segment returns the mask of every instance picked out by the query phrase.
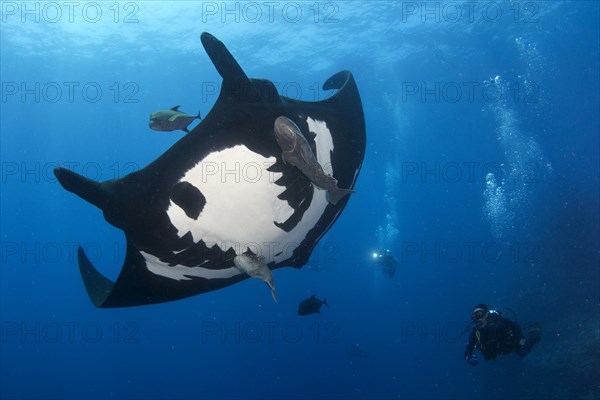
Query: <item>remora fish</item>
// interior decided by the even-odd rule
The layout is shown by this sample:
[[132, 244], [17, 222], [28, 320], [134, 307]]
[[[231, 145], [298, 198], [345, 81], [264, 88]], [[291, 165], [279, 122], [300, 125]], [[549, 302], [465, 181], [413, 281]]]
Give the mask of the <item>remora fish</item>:
[[328, 197], [328, 201], [334, 205], [347, 194], [355, 193], [351, 190], [338, 188], [336, 179], [331, 176], [326, 174], [314, 154], [309, 144], [296, 124], [287, 117], [281, 116], [275, 120], [274, 128], [276, 139], [283, 152], [282, 156], [285, 162], [296, 167], [316, 186], [327, 191]]

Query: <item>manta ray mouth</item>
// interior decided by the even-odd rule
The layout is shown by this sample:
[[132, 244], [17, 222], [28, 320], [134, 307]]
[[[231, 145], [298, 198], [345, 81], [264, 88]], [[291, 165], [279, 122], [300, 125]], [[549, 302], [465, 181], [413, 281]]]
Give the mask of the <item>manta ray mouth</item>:
[[101, 183], [87, 178], [72, 171], [61, 167], [54, 168], [54, 173], [59, 182], [66, 190], [75, 194], [92, 204], [101, 209], [105, 208], [108, 201], [108, 195], [102, 190]]
[[123, 220], [121, 214], [122, 207], [121, 202], [110, 187], [107, 182], [98, 182], [61, 167], [54, 168], [54, 174], [61, 185], [68, 191], [73, 193], [102, 210], [106, 221], [117, 228], [124, 230]]

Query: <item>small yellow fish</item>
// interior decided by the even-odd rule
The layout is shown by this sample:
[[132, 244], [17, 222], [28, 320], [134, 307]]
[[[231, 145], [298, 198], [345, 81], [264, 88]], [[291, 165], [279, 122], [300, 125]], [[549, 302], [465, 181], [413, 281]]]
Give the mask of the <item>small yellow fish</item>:
[[187, 127], [193, 120], [201, 118], [199, 112], [196, 116], [183, 113], [177, 109], [181, 106], [177, 105], [168, 110], [159, 110], [151, 113], [149, 127], [154, 130], [161, 131], [167, 131], [182, 130], [186, 132], [190, 132]]

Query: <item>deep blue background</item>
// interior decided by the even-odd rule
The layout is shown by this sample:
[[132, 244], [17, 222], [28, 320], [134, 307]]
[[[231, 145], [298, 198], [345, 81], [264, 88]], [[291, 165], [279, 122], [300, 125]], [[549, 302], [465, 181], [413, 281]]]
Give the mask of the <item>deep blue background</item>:
[[[271, 18], [265, 5], [261, 19], [246, 3], [230, 3], [226, 14], [221, 3], [116, 3], [120, 11], [115, 23], [114, 3], [102, 3], [100, 20], [82, 2], [70, 22], [67, 7], [60, 5], [61, 17], [43, 3], [28, 3], [31, 14], [22, 14], [22, 2], [2, 2], [1, 49], [1, 175], [0, 398], [596, 398], [600, 397], [599, 240], [599, 14], [597, 2], [499, 2], [502, 13], [495, 18], [490, 3], [479, 3], [472, 14], [460, 3], [379, 2], [278, 3]], [[96, 267], [112, 279], [118, 275], [124, 255], [124, 235], [104, 222], [101, 212], [60, 188], [51, 169], [60, 164], [95, 179], [111, 179], [146, 165], [173, 144], [182, 134], [153, 132], [147, 126], [150, 111], [182, 104], [182, 111], [207, 113], [217, 97], [207, 90], [221, 81], [198, 41], [201, 31], [210, 31], [225, 43], [249, 76], [271, 79], [287, 96], [315, 101], [328, 95], [314, 89], [340, 69], [351, 69], [359, 85], [367, 123], [367, 153], [355, 192], [342, 216], [320, 243], [304, 270], [280, 269], [274, 273], [280, 300], [275, 305], [263, 284], [251, 279], [225, 289], [173, 303], [126, 309], [96, 310], [88, 300], [75, 261], [76, 244], [83, 244]], [[543, 325], [543, 340], [525, 360], [512, 355], [471, 368], [462, 359], [470, 308], [481, 301], [492, 304], [523, 325], [536, 320]], [[388, 246], [400, 261], [397, 275], [391, 280], [372, 263], [371, 253]], [[329, 302], [320, 315], [296, 316], [297, 304], [313, 293]], [[103, 90], [96, 102], [81, 92], [90, 84]], [[486, 172], [494, 172], [499, 186], [486, 194]], [[356, 343], [368, 356], [352, 357], [347, 350]], [[68, 97], [67, 85], [76, 85], [73, 100]], [[135, 10], [135, 20], [124, 24], [124, 17]], [[500, 89], [502, 98], [490, 97], [491, 89]], [[490, 89], [483, 84], [499, 75]], [[303, 13], [295, 22], [297, 6]], [[454, 18], [458, 6], [464, 15]]]

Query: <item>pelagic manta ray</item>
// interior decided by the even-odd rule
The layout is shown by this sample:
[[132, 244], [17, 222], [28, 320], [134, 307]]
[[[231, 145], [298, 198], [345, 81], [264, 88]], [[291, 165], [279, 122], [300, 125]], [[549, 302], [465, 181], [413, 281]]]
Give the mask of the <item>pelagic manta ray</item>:
[[336, 179], [340, 187], [353, 189], [363, 161], [366, 139], [363, 110], [355, 80], [349, 71], [338, 72], [324, 82], [323, 90], [337, 90], [334, 94], [323, 101], [307, 102], [280, 96], [271, 80], [249, 79], [224, 44], [208, 33], [203, 33], [200, 38], [204, 48], [223, 80], [219, 96], [211, 110], [197, 126], [148, 166], [118, 179], [97, 182], [63, 168], [55, 168], [55, 175], [64, 188], [101, 209], [107, 222], [124, 231], [127, 243], [124, 264], [115, 282], [108, 279], [95, 269], [80, 246], [78, 250], [78, 264], [87, 293], [95, 306], [104, 308], [143, 305], [171, 301], [226, 287], [250, 277], [234, 264], [235, 257], [246, 253], [259, 258], [272, 270], [285, 266], [300, 268], [306, 263], [314, 247], [341, 214], [351, 195], [346, 196], [334, 204], [328, 201], [326, 191], [314, 186], [296, 167], [285, 163], [274, 134], [274, 122], [280, 115], [293, 121], [308, 142], [323, 170]]

